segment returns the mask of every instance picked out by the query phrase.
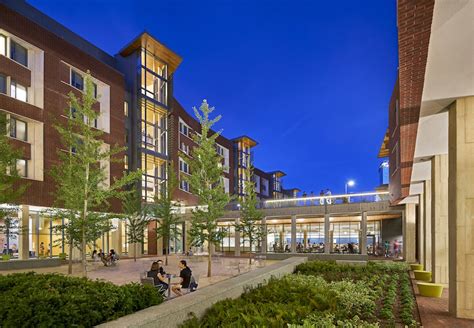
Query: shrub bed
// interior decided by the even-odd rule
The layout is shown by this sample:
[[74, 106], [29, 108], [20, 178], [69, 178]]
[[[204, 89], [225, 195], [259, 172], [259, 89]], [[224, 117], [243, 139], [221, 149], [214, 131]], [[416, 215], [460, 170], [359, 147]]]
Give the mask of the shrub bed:
[[181, 327], [289, 327], [293, 328], [332, 327], [371, 327], [417, 326], [414, 316], [414, 300], [406, 265], [398, 263], [370, 263], [366, 266], [338, 265], [332, 262], [312, 261], [297, 266], [295, 274], [270, 280], [267, 285], [248, 290], [238, 298], [233, 300], [229, 299], [217, 303], [207, 310], [201, 319], [194, 317], [184, 323]]
[[89, 280], [85, 278], [68, 277], [56, 274], [36, 274], [31, 272], [0, 276], [0, 296], [2, 303], [0, 310], [0, 321], [2, 327], [90, 327], [140, 310], [161, 303], [163, 300], [153, 287], [134, 283], [120, 286], [107, 282]]

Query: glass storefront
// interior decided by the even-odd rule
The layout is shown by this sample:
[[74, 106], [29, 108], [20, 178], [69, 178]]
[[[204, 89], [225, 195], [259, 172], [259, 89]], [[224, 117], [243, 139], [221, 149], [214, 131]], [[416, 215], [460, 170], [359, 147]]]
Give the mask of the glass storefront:
[[361, 230], [360, 227], [360, 222], [356, 221], [349, 222], [338, 222], [330, 223], [330, 235], [332, 242], [331, 253], [343, 254], [350, 253], [359, 253], [359, 242]]
[[297, 223], [296, 228], [296, 251], [300, 253], [324, 253], [324, 243], [325, 239], [324, 228], [324, 222], [313, 222], [305, 220], [300, 220], [306, 223]]
[[278, 220], [278, 223], [272, 221], [272, 220], [267, 223], [266, 230], [267, 228], [267, 252], [272, 253], [276, 253], [291, 252], [291, 220]]

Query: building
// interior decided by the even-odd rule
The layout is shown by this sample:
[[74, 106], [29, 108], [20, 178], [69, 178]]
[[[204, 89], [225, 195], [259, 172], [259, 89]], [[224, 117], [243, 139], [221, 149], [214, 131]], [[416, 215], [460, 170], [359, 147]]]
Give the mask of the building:
[[[147, 32], [142, 33], [128, 43], [114, 56], [106, 53], [22, 0], [0, 0], [0, 110], [8, 115], [8, 130], [12, 145], [23, 150], [23, 158], [18, 160], [17, 168], [26, 183], [31, 183], [28, 191], [20, 202], [19, 225], [28, 228], [23, 235], [16, 230], [0, 235], [0, 252], [11, 253], [16, 258], [54, 257], [69, 250], [62, 240], [62, 232], [55, 228], [64, 222], [64, 218], [53, 218], [43, 214], [45, 209], [52, 207], [54, 202], [54, 184], [49, 172], [57, 160], [56, 152], [61, 146], [59, 136], [52, 124], [57, 120], [66, 120], [68, 115], [67, 95], [70, 91], [79, 96], [84, 90], [84, 74], [90, 70], [99, 100], [95, 107], [101, 114], [94, 127], [104, 131], [104, 146], [115, 144], [127, 147], [127, 152], [117, 155], [118, 160], [104, 164], [110, 180], [121, 177], [124, 171], [142, 169], [143, 177], [137, 187], [145, 203], [152, 202], [166, 184], [170, 162], [174, 162], [174, 168], [179, 175], [190, 173], [184, 158], [189, 156], [194, 146], [193, 135], [200, 133], [200, 125], [179, 103], [173, 96], [173, 76], [182, 61], [181, 57]], [[226, 191], [232, 195], [243, 196], [244, 169], [251, 161], [251, 150], [257, 143], [247, 136], [231, 139], [220, 135], [217, 139], [217, 151], [222, 157], [222, 164], [225, 169], [223, 179]], [[266, 173], [256, 168], [257, 189], [261, 199], [283, 198], [296, 191], [284, 191], [281, 179], [284, 174], [280, 171]], [[95, 246], [106, 251], [113, 248], [119, 253], [128, 255], [127, 226], [123, 221], [113, 219], [114, 229], [102, 236]], [[148, 228], [145, 241], [139, 250], [140, 254], [163, 254], [163, 244], [156, 237], [154, 221]], [[183, 179], [174, 195], [176, 201], [185, 206], [197, 205], [197, 200]], [[182, 238], [172, 241], [172, 252], [181, 252], [185, 249], [186, 225], [184, 221], [178, 228], [183, 231]], [[113, 202], [110, 211], [115, 214], [121, 211], [120, 202]]]
[[473, 79], [474, 73], [474, 1], [428, 0], [413, 1], [399, 0], [397, 4], [399, 55], [398, 76], [389, 105], [389, 125], [380, 153], [389, 157], [389, 191], [391, 204], [405, 204], [407, 211], [404, 224], [407, 257], [408, 261], [419, 261], [424, 264], [425, 269], [432, 272], [434, 282], [449, 286], [449, 311], [459, 318], [474, 318], [474, 237], [474, 83]]

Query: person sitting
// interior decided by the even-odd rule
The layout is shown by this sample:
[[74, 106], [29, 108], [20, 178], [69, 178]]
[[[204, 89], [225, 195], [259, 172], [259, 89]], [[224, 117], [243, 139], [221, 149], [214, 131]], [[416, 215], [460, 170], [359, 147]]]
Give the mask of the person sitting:
[[289, 244], [285, 245], [285, 250], [283, 251], [290, 253], [291, 251], [289, 245], [287, 245]]
[[168, 285], [166, 282], [165, 277], [166, 273], [163, 268], [162, 265], [162, 261], [158, 259], [158, 262], [153, 262], [150, 271], [147, 272], [147, 277], [153, 278], [154, 285], [160, 292], [164, 292], [168, 289]]
[[173, 293], [174, 293], [178, 296], [182, 296], [183, 294], [182, 288], [183, 289], [188, 289], [191, 281], [192, 273], [191, 269], [187, 266], [187, 262], [185, 260], [181, 260], [178, 265], [179, 265], [180, 270], [180, 274], [179, 276], [181, 280], [181, 282], [173, 285], [172, 288]]

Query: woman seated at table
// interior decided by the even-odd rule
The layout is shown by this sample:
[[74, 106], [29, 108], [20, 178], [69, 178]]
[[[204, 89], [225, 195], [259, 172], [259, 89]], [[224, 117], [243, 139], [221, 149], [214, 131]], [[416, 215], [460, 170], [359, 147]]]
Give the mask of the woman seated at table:
[[154, 279], [154, 285], [157, 289], [159, 287], [163, 290], [168, 290], [168, 285], [166, 282], [165, 278], [165, 274], [166, 274], [162, 266], [162, 261], [159, 260], [158, 262], [153, 262], [150, 271], [147, 272], [147, 277], [150, 277]]

